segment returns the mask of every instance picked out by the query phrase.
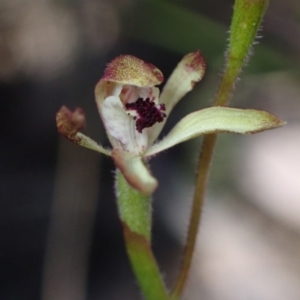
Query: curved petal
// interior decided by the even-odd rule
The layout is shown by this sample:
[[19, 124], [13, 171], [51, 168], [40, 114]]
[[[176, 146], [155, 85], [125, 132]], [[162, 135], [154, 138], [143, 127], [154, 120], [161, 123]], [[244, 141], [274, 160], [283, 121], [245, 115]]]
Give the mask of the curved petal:
[[120, 55], [108, 64], [101, 79], [101, 81], [110, 81], [118, 83], [125, 84], [134, 85], [139, 87], [154, 86], [159, 84], [163, 82], [164, 78], [160, 70], [153, 65], [131, 55]]
[[263, 111], [248, 109], [241, 109], [221, 107], [211, 107], [191, 113], [178, 122], [175, 126], [163, 140], [154, 145], [146, 152], [145, 156], [150, 156], [169, 148], [175, 145], [195, 137], [206, 134], [224, 132], [231, 132], [243, 134], [254, 133], [282, 126], [286, 123], [284, 122], [273, 115]]
[[[188, 92], [192, 90], [196, 82], [200, 81], [203, 77], [206, 69], [206, 64], [204, 59], [199, 50], [195, 52], [191, 53], [184, 56], [175, 69], [168, 80], [164, 88], [160, 97], [160, 103], [164, 103], [166, 107], [166, 111], [167, 117], [173, 108], [183, 96], [185, 96]], [[151, 130], [151, 135], [149, 139], [149, 144], [151, 144], [156, 140], [164, 125], [166, 121], [166, 118], [163, 123], [155, 124]]]
[[118, 149], [112, 149], [112, 157], [116, 165], [120, 170], [130, 185], [142, 193], [146, 195], [152, 194], [157, 187], [158, 183], [156, 179], [150, 174], [149, 170], [143, 161], [142, 157], [138, 156], [139, 157], [132, 157], [126, 153], [125, 153]]

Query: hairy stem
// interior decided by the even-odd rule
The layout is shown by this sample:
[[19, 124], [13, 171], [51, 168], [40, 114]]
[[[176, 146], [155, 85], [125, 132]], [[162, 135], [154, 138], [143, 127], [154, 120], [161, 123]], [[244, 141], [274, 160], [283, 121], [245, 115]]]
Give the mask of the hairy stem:
[[124, 238], [128, 255], [135, 275], [138, 281], [140, 287], [146, 300], [170, 300], [163, 281], [160, 274], [159, 269], [151, 248], [151, 196], [145, 196], [130, 186], [125, 179], [120, 171], [117, 169], [116, 181], [117, 203], [118, 203], [119, 213], [123, 227]]
[[196, 185], [193, 203], [191, 210], [190, 220], [186, 244], [184, 250], [180, 273], [175, 286], [171, 294], [173, 300], [178, 299], [180, 296], [185, 286], [190, 269], [196, 242], [196, 237], [198, 232], [198, 228], [200, 221], [202, 209], [204, 202], [206, 187], [211, 163], [213, 155], [213, 151], [215, 144], [217, 135], [213, 134], [211, 135], [207, 135], [204, 139], [202, 149], [200, 153], [198, 170], [198, 174], [196, 180]]
[[[229, 102], [239, 74], [248, 57], [248, 53], [251, 48], [261, 21], [267, 6], [269, 0], [235, 0], [233, 17], [230, 29], [229, 46], [227, 52], [227, 59], [224, 72], [214, 103], [215, 106], [227, 106]], [[205, 136], [203, 142], [198, 165], [198, 174], [196, 180], [196, 184], [189, 226], [186, 244], [184, 250], [184, 254], [180, 269], [179, 275], [170, 297], [175, 300], [179, 298], [183, 292], [187, 280], [191, 265], [196, 242], [203, 204], [204, 204], [205, 194], [213, 153], [217, 138], [217, 134]]]

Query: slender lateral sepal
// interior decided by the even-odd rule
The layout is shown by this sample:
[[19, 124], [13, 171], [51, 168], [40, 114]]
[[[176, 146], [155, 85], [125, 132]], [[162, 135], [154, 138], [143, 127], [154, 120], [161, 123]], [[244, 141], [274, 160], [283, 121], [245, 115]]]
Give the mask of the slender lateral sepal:
[[146, 196], [130, 186], [119, 170], [117, 170], [116, 179], [116, 186], [117, 200], [121, 222], [122, 222], [125, 242], [128, 255], [135, 274], [146, 300], [168, 300], [170, 299], [167, 293], [165, 286], [161, 277], [157, 263], [151, 249], [151, 196]]
[[64, 106], [62, 106], [56, 115], [56, 120], [58, 131], [60, 134], [72, 142], [84, 147], [109, 156], [111, 155], [111, 150], [106, 149], [102, 146], [87, 136], [79, 132], [81, 130], [85, 127], [85, 115], [82, 109], [77, 108], [73, 111]]

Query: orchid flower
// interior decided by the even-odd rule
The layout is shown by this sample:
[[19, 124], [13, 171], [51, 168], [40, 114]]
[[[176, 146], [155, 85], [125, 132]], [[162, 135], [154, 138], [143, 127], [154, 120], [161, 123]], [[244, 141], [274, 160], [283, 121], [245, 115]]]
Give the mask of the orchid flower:
[[155, 143], [167, 119], [173, 108], [184, 95], [191, 91], [195, 83], [201, 80], [204, 74], [206, 65], [202, 54], [198, 51], [187, 55], [180, 61], [167, 82], [161, 94], [156, 86], [162, 83], [164, 79], [161, 71], [154, 66], [130, 55], [121, 55], [108, 64], [103, 76], [97, 84], [95, 90], [96, 103], [112, 148], [108, 150], [90, 138], [79, 132], [85, 125], [85, 117], [83, 111], [78, 108], [72, 111], [65, 107], [60, 109], [56, 117], [58, 129], [62, 135], [75, 143], [112, 157], [115, 163], [131, 186], [145, 194], [152, 194], [158, 184], [148, 169], [147, 162], [150, 157], [175, 145], [195, 137], [206, 134], [222, 132], [253, 133], [284, 125], [282, 121], [267, 112], [247, 109], [240, 109], [221, 107], [212, 107], [192, 112], [179, 121], [169, 133], [161, 140]]

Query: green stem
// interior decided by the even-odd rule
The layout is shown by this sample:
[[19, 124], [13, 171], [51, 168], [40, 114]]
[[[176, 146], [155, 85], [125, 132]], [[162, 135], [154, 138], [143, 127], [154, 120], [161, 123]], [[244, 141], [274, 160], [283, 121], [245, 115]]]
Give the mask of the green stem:
[[230, 28], [229, 44], [227, 52], [227, 60], [224, 74], [215, 99], [215, 106], [225, 106], [229, 103], [233, 89], [234, 89], [236, 81], [242, 69], [249, 57], [249, 53], [254, 41], [262, 19], [268, 5], [268, 0], [236, 0], [235, 3], [233, 16]]
[[[243, 66], [247, 60], [249, 51], [251, 48], [261, 21], [267, 6], [269, 0], [235, 0], [234, 12], [230, 30], [229, 47], [227, 53], [227, 58], [225, 70], [214, 103], [215, 106], [228, 106], [235, 84]], [[196, 242], [203, 204], [204, 204], [205, 194], [213, 153], [217, 138], [217, 134], [206, 135], [203, 142], [198, 165], [198, 171], [192, 208], [186, 244], [184, 250], [184, 254], [180, 269], [180, 272], [171, 295], [171, 299], [178, 299], [182, 294], [187, 280], [191, 265]]]
[[191, 209], [191, 213], [189, 226], [188, 231], [186, 244], [184, 249], [183, 260], [182, 260], [180, 273], [174, 288], [171, 294], [171, 299], [175, 300], [179, 298], [182, 293], [187, 280], [191, 264], [196, 242], [196, 238], [200, 221], [202, 209], [204, 202], [206, 187], [211, 163], [213, 155], [213, 151], [216, 140], [216, 135], [207, 135], [204, 139], [199, 159], [198, 174], [196, 181], [196, 186], [194, 196], [193, 204]]
[[160, 274], [159, 269], [151, 248], [151, 197], [142, 194], [130, 186], [124, 178], [121, 172], [117, 169], [116, 180], [117, 202], [118, 204], [119, 212], [123, 228], [124, 237], [127, 251], [132, 267], [141, 289], [144, 295], [146, 300], [170, 300], [163, 281]]

